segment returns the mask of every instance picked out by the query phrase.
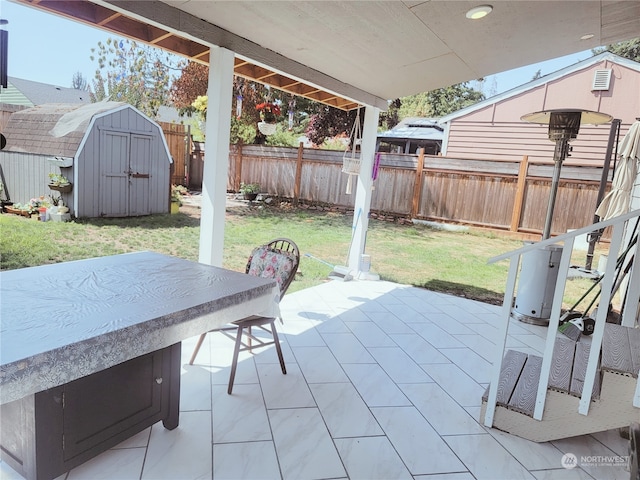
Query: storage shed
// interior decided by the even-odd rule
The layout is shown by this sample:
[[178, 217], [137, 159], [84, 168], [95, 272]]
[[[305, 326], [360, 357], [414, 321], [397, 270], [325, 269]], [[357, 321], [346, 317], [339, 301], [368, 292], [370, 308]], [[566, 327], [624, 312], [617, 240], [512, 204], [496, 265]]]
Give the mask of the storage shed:
[[[8, 192], [13, 202], [27, 203], [30, 198], [46, 195], [61, 195], [74, 217], [97, 217], [102, 216], [121, 217], [165, 213], [169, 211], [171, 157], [161, 127], [129, 104], [118, 102], [99, 102], [90, 104], [45, 104], [13, 113], [3, 133], [7, 139], [7, 146], [0, 154], [0, 163]], [[49, 173], [63, 174], [71, 183], [71, 191], [52, 191], [49, 186]]]

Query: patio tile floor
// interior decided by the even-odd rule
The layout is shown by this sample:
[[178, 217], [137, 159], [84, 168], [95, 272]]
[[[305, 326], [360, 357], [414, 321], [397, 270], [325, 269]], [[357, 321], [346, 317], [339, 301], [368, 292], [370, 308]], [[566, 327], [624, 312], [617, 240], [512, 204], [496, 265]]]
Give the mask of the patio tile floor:
[[[627, 456], [628, 442], [613, 431], [538, 444], [481, 425], [478, 421], [482, 395], [489, 379], [499, 307], [384, 281], [331, 281], [319, 286], [286, 295], [280, 304], [285, 324], [279, 325], [288, 374], [282, 375], [273, 349], [242, 355], [232, 396], [226, 394], [232, 343], [220, 334], [209, 334], [193, 366], [187, 364], [197, 338], [183, 341], [183, 356], [180, 427], [170, 432], [159, 423], [62, 476], [63, 480], [189, 479], [386, 479], [455, 480], [478, 479], [626, 479], [630, 475], [623, 466], [582, 466], [569, 470], [561, 467], [562, 454]], [[514, 321], [508, 345], [530, 352], [539, 352], [547, 329]], [[22, 478], [0, 461], [0, 479]]]

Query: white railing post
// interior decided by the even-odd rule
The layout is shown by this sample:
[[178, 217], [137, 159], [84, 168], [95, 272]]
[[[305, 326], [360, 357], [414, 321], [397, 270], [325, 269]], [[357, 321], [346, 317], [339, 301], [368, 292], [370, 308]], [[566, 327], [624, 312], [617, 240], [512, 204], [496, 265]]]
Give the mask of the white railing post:
[[579, 413], [583, 415], [588, 415], [595, 379], [605, 326], [614, 280], [617, 261], [617, 258], [620, 253], [624, 231], [624, 222], [618, 222], [613, 227], [612, 239], [610, 244], [608, 260], [601, 287], [600, 300], [598, 305], [594, 331], [592, 335], [591, 344], [581, 398], [579, 404]]
[[[603, 230], [610, 225], [614, 228], [609, 250], [609, 260], [602, 279], [601, 294], [587, 365], [582, 395], [579, 404], [579, 414], [588, 415], [601, 348], [608, 309], [611, 300], [617, 261], [623, 239], [625, 222], [640, 215], [640, 208], [623, 215], [588, 226], [499, 255], [488, 260], [490, 264], [509, 258], [510, 264], [502, 312], [504, 323], [499, 325], [496, 340], [497, 359], [493, 364], [484, 421], [484, 426], [492, 427], [497, 403], [497, 393], [512, 307], [519, 264], [522, 255], [530, 251], [542, 248], [557, 243], [564, 242], [547, 335], [534, 412], [534, 419], [542, 420], [553, 354], [566, 282], [574, 241], [577, 236], [597, 230]], [[635, 320], [640, 296], [640, 246], [636, 245], [636, 251], [629, 280], [629, 294], [625, 302], [625, 315], [623, 319], [623, 325]], [[640, 372], [633, 400], [633, 405], [640, 408]]]
[[638, 315], [638, 309], [640, 305], [640, 240], [636, 244], [635, 253], [629, 252], [629, 255], [634, 255], [634, 257], [630, 273], [626, 292], [623, 296], [624, 300], [623, 315], [621, 325], [627, 327], [634, 327], [636, 319]]
[[484, 421], [484, 425], [488, 427], [492, 427], [497, 401], [497, 394], [505, 348], [508, 329], [515, 290], [515, 286], [520, 259], [520, 255], [514, 255], [510, 260], [507, 282], [502, 309], [503, 323], [499, 325], [498, 331], [496, 337], [496, 358], [493, 364], [485, 415]]
[[575, 237], [572, 237], [565, 240], [560, 261], [558, 273], [548, 327], [547, 335], [541, 368], [533, 418], [537, 420], [542, 420], [543, 413], [546, 399], [546, 395], [551, 367], [553, 354], [563, 300], [567, 276], [571, 259]]

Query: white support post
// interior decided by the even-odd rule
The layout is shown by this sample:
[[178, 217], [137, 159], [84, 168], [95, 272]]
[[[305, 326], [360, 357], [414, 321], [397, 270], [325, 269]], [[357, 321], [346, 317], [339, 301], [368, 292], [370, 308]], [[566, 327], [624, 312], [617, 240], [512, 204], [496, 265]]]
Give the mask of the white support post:
[[600, 297], [590, 349], [585, 376], [582, 393], [579, 404], [579, 413], [583, 415], [588, 415], [598, 362], [600, 355], [606, 320], [614, 281], [617, 259], [620, 252], [624, 231], [624, 222], [619, 222], [613, 226], [613, 230], [610, 245], [607, 265], [602, 282]]
[[504, 354], [514, 295], [518, 269], [521, 256], [516, 254], [510, 258], [510, 263], [504, 299], [502, 309], [502, 319], [503, 323], [499, 325], [495, 344], [496, 346], [496, 357], [493, 364], [484, 421], [485, 427], [492, 427], [497, 401], [497, 395]]
[[222, 267], [224, 240], [224, 229], [226, 202], [226, 191], [228, 172], [233, 78], [234, 52], [213, 45], [210, 50], [210, 62], [208, 88], [208, 102], [206, 124], [206, 141], [203, 177], [199, 251], [199, 262]]
[[634, 255], [632, 266], [629, 275], [627, 288], [623, 295], [624, 301], [623, 315], [621, 323], [622, 326], [633, 328], [638, 317], [638, 310], [640, 307], [640, 241], [636, 243], [635, 253], [630, 252], [629, 255]]
[[559, 325], [559, 321], [564, 293], [571, 259], [575, 237], [572, 237], [565, 240], [559, 266], [558, 267], [558, 273], [548, 328], [539, 381], [533, 417], [536, 420], [542, 420], [543, 415], [554, 348]]
[[354, 217], [352, 227], [352, 240], [349, 254], [348, 267], [354, 276], [359, 276], [361, 272], [361, 257], [364, 253], [367, 233], [372, 191], [372, 173], [377, 137], [377, 128], [380, 109], [376, 107], [366, 106], [365, 110], [363, 134], [361, 146], [360, 166], [354, 208]]

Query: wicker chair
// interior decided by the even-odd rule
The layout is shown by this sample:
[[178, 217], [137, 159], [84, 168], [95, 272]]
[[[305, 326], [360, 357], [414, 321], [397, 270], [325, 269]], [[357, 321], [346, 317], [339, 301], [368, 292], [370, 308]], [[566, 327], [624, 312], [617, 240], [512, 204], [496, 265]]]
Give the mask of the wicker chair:
[[[272, 278], [276, 280], [280, 289], [280, 299], [284, 295], [294, 278], [299, 265], [300, 255], [298, 247], [292, 240], [284, 238], [278, 238], [265, 245], [260, 246], [254, 249], [248, 260], [245, 273], [262, 278]], [[231, 323], [227, 326], [212, 330], [212, 332], [220, 332], [227, 336], [235, 341], [235, 345], [228, 388], [228, 394], [232, 393], [239, 355], [240, 351], [249, 351], [270, 345], [275, 345], [281, 368], [283, 374], [287, 374], [284, 359], [275, 325], [276, 318], [258, 316], [254, 315]], [[252, 334], [252, 327], [257, 327], [270, 334], [272, 339], [267, 341]], [[208, 332], [200, 336], [190, 360], [188, 364], [192, 365]]]

